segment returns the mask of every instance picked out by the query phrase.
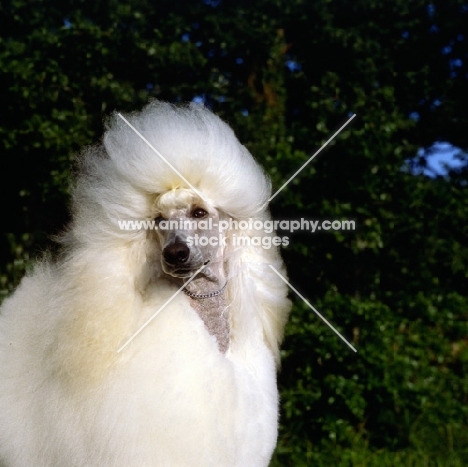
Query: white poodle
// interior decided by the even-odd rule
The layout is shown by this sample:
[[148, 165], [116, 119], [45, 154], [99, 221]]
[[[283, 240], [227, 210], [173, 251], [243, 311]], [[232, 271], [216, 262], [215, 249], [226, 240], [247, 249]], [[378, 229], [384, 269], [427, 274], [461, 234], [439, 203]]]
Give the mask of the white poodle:
[[63, 239], [63, 253], [57, 261], [46, 260], [25, 277], [13, 296], [4, 302], [0, 317], [0, 463], [12, 467], [267, 467], [276, 443], [278, 408], [275, 365], [279, 362], [279, 346], [290, 305], [285, 284], [269, 265], [284, 275], [283, 263], [275, 247], [267, 248], [273, 237], [257, 227], [270, 218], [266, 209], [271, 187], [268, 178], [226, 124], [199, 104], [180, 107], [154, 101], [140, 113], [127, 116], [127, 121], [115, 114], [107, 129], [102, 145], [85, 151], [73, 195], [73, 220]]

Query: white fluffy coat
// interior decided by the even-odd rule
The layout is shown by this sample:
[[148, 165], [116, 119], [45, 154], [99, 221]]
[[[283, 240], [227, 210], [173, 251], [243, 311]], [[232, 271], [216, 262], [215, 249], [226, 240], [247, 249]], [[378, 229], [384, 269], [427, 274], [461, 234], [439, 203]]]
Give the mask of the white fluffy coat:
[[[0, 462], [9, 467], [267, 467], [276, 442], [278, 407], [275, 361], [279, 359], [278, 347], [289, 308], [286, 287], [268, 265], [284, 273], [282, 262], [276, 249], [228, 246], [224, 255], [229, 279], [227, 293], [231, 319], [230, 349], [223, 355], [184, 294], [179, 294], [120, 354], [116, 350], [175, 293], [177, 287], [169, 282], [160, 269], [161, 254], [150, 231], [120, 231], [117, 220], [153, 219], [155, 198], [165, 191], [191, 188], [118, 117], [114, 116], [105, 134], [103, 146], [88, 149], [83, 155], [80, 172], [73, 194], [73, 221], [63, 238], [64, 250], [58, 261], [43, 261], [24, 279], [13, 295], [3, 303], [0, 316]], [[268, 178], [226, 124], [201, 106], [176, 107], [155, 101], [139, 113], [127, 117], [161, 154], [206, 197], [212, 206], [235, 219], [269, 219], [266, 206], [270, 191]], [[268, 236], [261, 231], [233, 231], [226, 235]]]

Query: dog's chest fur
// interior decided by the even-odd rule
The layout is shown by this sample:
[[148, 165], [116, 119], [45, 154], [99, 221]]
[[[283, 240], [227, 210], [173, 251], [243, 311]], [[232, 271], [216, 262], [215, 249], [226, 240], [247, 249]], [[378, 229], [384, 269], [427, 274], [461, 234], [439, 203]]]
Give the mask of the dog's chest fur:
[[217, 339], [219, 349], [223, 353], [225, 353], [229, 347], [230, 333], [229, 312], [225, 297], [223, 293], [217, 296], [208, 298], [200, 299], [189, 298], [191, 305], [195, 310], [204, 323], [207, 331]]

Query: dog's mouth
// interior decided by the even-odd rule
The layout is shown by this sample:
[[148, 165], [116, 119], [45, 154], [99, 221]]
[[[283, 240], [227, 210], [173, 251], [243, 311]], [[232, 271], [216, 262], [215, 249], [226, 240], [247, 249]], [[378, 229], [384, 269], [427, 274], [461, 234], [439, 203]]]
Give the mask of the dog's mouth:
[[191, 269], [178, 269], [167, 273], [174, 277], [182, 278], [186, 278], [192, 276], [195, 271], [194, 271]]
[[[163, 262], [163, 271], [167, 274], [179, 278], [186, 278], [190, 277], [198, 271], [202, 266], [202, 264], [197, 265], [184, 268], [179, 267], [175, 265], [171, 265]], [[210, 261], [208, 260], [203, 263], [203, 266], [206, 266]]]

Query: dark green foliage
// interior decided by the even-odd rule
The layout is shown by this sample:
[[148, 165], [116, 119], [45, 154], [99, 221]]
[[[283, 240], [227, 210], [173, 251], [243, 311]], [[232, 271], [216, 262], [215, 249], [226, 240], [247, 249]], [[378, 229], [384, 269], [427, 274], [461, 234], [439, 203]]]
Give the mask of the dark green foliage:
[[271, 206], [275, 219], [353, 219], [357, 231], [299, 232], [290, 236], [291, 244], [283, 250], [292, 284], [359, 349], [356, 355], [298, 298], [287, 328], [279, 383], [282, 393], [281, 435], [273, 466], [351, 465], [468, 465], [468, 301], [467, 297], [468, 227], [467, 167], [432, 179], [404, 171], [405, 161], [437, 141], [447, 141], [467, 151], [468, 6], [462, 1], [308, 1], [295, 0], [160, 2], [9, 1], [2, 6], [0, 52], [2, 111], [0, 118], [3, 204], [0, 277], [3, 296], [17, 283], [28, 261], [50, 243], [47, 236], [59, 232], [67, 222], [67, 196], [73, 154], [101, 137], [104, 117], [114, 110], [136, 110], [153, 97], [178, 102], [200, 97], [235, 128], [238, 135], [270, 173], [276, 190], [355, 112], [358, 117], [274, 199]]

